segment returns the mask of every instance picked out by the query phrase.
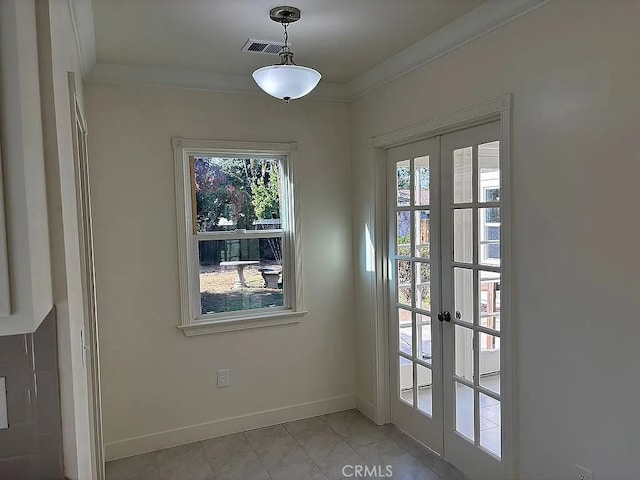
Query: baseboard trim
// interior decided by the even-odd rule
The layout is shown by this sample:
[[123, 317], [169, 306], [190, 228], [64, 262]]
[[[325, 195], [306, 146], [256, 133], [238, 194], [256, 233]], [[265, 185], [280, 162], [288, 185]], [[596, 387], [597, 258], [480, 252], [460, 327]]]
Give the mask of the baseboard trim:
[[376, 424], [375, 418], [376, 418], [375, 412], [375, 408], [373, 404], [367, 400], [357, 395], [356, 402], [356, 408], [363, 414]]
[[105, 455], [106, 461], [115, 460], [141, 454], [216, 437], [277, 424], [354, 408], [356, 407], [356, 395], [345, 395], [278, 408], [212, 421], [118, 441], [105, 444]]

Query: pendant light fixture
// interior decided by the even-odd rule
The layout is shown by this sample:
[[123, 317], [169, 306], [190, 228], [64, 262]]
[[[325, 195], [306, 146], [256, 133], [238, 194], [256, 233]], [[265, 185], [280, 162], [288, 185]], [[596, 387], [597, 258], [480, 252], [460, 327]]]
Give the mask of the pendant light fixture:
[[321, 74], [312, 68], [296, 65], [293, 60], [294, 55], [288, 45], [288, 26], [301, 18], [301, 12], [297, 7], [279, 6], [270, 10], [270, 19], [279, 23], [284, 27], [284, 45], [279, 54], [281, 60], [280, 64], [262, 67], [253, 72], [253, 78], [261, 89], [271, 96], [282, 99], [288, 104], [291, 99], [295, 99], [305, 96], [315, 88], [321, 79]]

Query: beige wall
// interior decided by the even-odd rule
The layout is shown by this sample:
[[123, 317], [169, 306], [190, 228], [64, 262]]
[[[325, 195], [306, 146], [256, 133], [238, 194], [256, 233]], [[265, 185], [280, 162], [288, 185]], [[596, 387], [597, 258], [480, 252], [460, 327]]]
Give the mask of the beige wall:
[[[347, 104], [307, 100], [287, 105], [263, 95], [236, 95], [147, 87], [124, 87], [87, 84], [85, 88], [88, 111], [90, 158], [102, 371], [105, 443], [110, 458], [226, 433], [230, 430], [355, 405], [355, 390], [352, 251], [351, 172]], [[309, 313], [297, 324], [186, 338], [176, 327], [179, 321], [179, 297], [173, 155], [171, 137], [300, 143], [299, 185], [302, 232], [305, 306]], [[216, 389], [216, 369], [230, 368], [231, 387]], [[284, 408], [280, 412], [259, 413]]]
[[638, 111], [640, 1], [554, 1], [500, 29], [351, 103], [354, 192], [353, 196], [358, 396], [372, 402], [373, 328], [369, 306], [369, 287], [364, 265], [364, 226], [370, 220], [369, 190], [368, 138], [490, 100], [506, 92], [514, 93], [512, 170], [513, 178], [514, 251], [517, 383], [517, 445], [520, 479], [573, 479], [576, 462], [593, 470], [594, 478], [637, 478], [637, 438], [640, 427], [640, 416], [636, 414], [640, 390], [634, 358], [640, 333], [638, 291], [640, 229], [636, 198], [640, 173]]
[[[169, 89], [87, 85], [87, 93], [105, 416], [105, 440], [112, 457], [218, 433], [241, 423], [221, 421], [233, 417], [261, 420], [274, 417], [259, 412], [328, 399], [312, 407], [319, 409], [351, 401], [355, 390], [365, 406], [372, 401], [373, 330], [368, 280], [364, 262], [365, 227], [370, 219], [368, 138], [486, 101], [508, 92], [513, 92], [513, 186], [517, 399], [517, 460], [521, 479], [573, 478], [576, 462], [593, 470], [595, 478], [636, 478], [635, 454], [640, 417], [634, 414], [640, 393], [633, 356], [640, 331], [637, 316], [640, 229], [633, 197], [640, 173], [637, 82], [640, 76], [638, 32], [640, 4], [634, 0], [594, 1], [557, 0], [347, 105], [305, 100], [286, 106], [265, 96], [228, 95]], [[177, 331], [178, 299], [174, 181], [170, 137], [301, 142], [302, 154], [300, 171], [306, 303], [310, 312], [301, 324], [190, 338]], [[215, 387], [215, 369], [230, 368], [232, 387], [220, 390]], [[310, 410], [298, 407], [281, 415]]]

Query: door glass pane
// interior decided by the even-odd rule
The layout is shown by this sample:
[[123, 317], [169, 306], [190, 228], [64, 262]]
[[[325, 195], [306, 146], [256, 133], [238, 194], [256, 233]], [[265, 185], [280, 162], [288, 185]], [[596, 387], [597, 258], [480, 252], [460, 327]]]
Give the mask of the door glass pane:
[[415, 229], [416, 233], [415, 237], [416, 239], [415, 256], [425, 258], [429, 258], [430, 254], [430, 210], [419, 210], [415, 212]]
[[414, 170], [415, 174], [414, 178], [415, 190], [415, 205], [430, 205], [430, 179], [429, 156], [422, 157], [414, 158]]
[[473, 347], [473, 330], [468, 328], [457, 325], [455, 325], [455, 345], [454, 349], [455, 355], [455, 373], [458, 377], [463, 378], [473, 383], [474, 362]]
[[[485, 271], [479, 271], [479, 286], [480, 290], [479, 295], [479, 310], [484, 322], [491, 328], [489, 322], [492, 315], [500, 312], [500, 273]], [[494, 317], [494, 321], [497, 326], [496, 330], [499, 330], [499, 318]]]
[[416, 314], [416, 320], [418, 341], [417, 348], [417, 358], [430, 364], [432, 359], [431, 320], [429, 316], [421, 314]]
[[499, 201], [500, 195], [500, 175], [499, 164], [500, 142], [497, 141], [478, 145], [478, 196], [479, 202]]
[[396, 163], [396, 188], [397, 206], [408, 206], [410, 203], [410, 161], [408, 160]]
[[[500, 318], [499, 314], [495, 314], [481, 313], [480, 324], [481, 326], [499, 331], [500, 331]], [[499, 294], [499, 290], [497, 293]]]
[[417, 383], [418, 405], [418, 409], [432, 417], [432, 371], [423, 365], [417, 364]]
[[397, 270], [397, 299], [398, 303], [403, 305], [412, 306], [411, 269], [411, 261], [399, 260], [396, 262]]
[[399, 351], [411, 356], [413, 355], [412, 344], [413, 346], [412, 319], [412, 315], [410, 311], [400, 308], [398, 309], [399, 331]]
[[453, 151], [453, 177], [454, 203], [468, 203], [472, 202], [472, 168], [473, 150], [471, 146]]
[[455, 309], [456, 309], [455, 318], [461, 321], [469, 323], [473, 323], [473, 270], [462, 268], [454, 268], [454, 287]]
[[458, 382], [454, 382], [456, 390], [456, 431], [466, 437], [473, 442], [474, 440], [474, 393], [472, 389]]
[[431, 291], [430, 287], [431, 279], [431, 273], [430, 264], [422, 262], [415, 262], [416, 295], [416, 303], [415, 307], [423, 310], [430, 311], [431, 309]]
[[501, 457], [501, 402], [481, 393], [480, 392], [480, 446], [487, 450], [496, 456]]
[[453, 217], [454, 227], [453, 243], [454, 261], [464, 263], [473, 263], [473, 209], [455, 209]]
[[415, 404], [413, 403], [413, 362], [401, 356], [399, 358], [399, 373], [400, 399], [411, 405]]
[[494, 266], [500, 266], [500, 208], [496, 207], [492, 208], [482, 208], [478, 209], [478, 217], [479, 263]]
[[486, 334], [480, 332], [480, 353], [479, 357], [480, 381], [480, 385], [499, 394], [500, 392], [500, 337]]
[[397, 255], [410, 256], [411, 233], [410, 218], [411, 212], [407, 211], [400, 211], [396, 213], [397, 217], [396, 222], [396, 249]]

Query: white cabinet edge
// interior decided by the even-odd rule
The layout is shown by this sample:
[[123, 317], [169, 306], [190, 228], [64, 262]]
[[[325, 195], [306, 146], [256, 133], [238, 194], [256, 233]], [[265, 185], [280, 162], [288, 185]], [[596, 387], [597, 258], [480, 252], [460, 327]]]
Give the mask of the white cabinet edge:
[[53, 305], [49, 232], [46, 192], [46, 179], [40, 94], [36, 13], [34, 0], [0, 0], [0, 128], [2, 157], [0, 161], [2, 169], [0, 176], [0, 336], [34, 332]]
[[[7, 251], [6, 219], [5, 214], [5, 208], [4, 191], [3, 187], [4, 183], [2, 169], [2, 157], [0, 153], [0, 317], [8, 317], [11, 313], [10, 291], [9, 278], [9, 267]], [[0, 139], [0, 150], [1, 152], [1, 137]]]
[[7, 405], [6, 382], [6, 377], [0, 377], [0, 430], [8, 428], [8, 414]]

